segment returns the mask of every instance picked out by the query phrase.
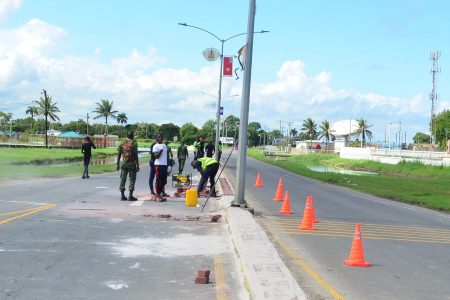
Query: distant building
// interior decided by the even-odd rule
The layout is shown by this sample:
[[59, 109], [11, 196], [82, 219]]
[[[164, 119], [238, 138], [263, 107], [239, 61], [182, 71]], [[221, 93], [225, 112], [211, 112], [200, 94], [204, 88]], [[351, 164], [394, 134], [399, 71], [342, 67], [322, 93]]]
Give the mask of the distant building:
[[50, 136], [59, 136], [62, 132], [58, 130], [50, 129], [51, 130], [47, 130], [47, 135]]

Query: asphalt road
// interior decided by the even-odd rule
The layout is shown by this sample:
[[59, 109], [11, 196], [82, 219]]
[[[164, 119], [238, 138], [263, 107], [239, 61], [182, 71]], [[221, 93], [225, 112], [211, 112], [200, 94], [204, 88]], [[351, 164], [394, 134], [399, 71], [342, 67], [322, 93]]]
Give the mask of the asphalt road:
[[[293, 174], [282, 169], [249, 158], [247, 162], [246, 197], [248, 204], [256, 210], [260, 223], [275, 243], [287, 266], [310, 297], [319, 299], [323, 298], [368, 299], [450, 299], [450, 215], [373, 196], [328, 184]], [[361, 224], [362, 237], [366, 261], [372, 262], [372, 266], [367, 268], [345, 266], [342, 261], [348, 258], [354, 233], [354, 228], [357, 223]], [[301, 223], [307, 195], [313, 195], [315, 212], [317, 218], [316, 231], [301, 231], [296, 228]], [[280, 215], [281, 202], [273, 201], [280, 176], [284, 181], [284, 189], [289, 191], [293, 215]], [[236, 153], [233, 153], [226, 168], [226, 175], [234, 182], [235, 174]], [[264, 187], [259, 189], [254, 187], [256, 177], [258, 170], [261, 175]]]
[[[222, 299], [227, 296], [231, 299], [244, 299], [241, 271], [237, 263], [232, 243], [224, 223], [210, 223], [197, 207], [186, 208], [183, 198], [162, 203], [143, 201], [133, 202], [119, 201], [119, 173], [92, 175], [90, 180], [72, 177], [56, 179], [38, 179], [0, 184], [0, 299]], [[149, 172], [148, 166], [143, 166], [139, 172], [135, 195], [144, 198], [149, 195], [147, 180]], [[211, 270], [211, 285], [194, 284], [197, 271], [205, 268]], [[158, 218], [158, 214], [172, 214], [170, 219]], [[201, 216], [198, 220], [187, 221], [187, 216]]]

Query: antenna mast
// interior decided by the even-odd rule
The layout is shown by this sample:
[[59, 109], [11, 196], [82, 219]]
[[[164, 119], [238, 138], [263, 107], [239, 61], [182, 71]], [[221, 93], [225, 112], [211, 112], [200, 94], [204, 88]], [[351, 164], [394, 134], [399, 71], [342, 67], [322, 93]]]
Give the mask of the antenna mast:
[[434, 122], [435, 122], [435, 101], [437, 101], [438, 95], [436, 91], [436, 74], [440, 72], [441, 70], [439, 66], [438, 65], [438, 61], [440, 57], [441, 53], [440, 51], [434, 51], [430, 53], [430, 60], [432, 61], [432, 65], [430, 69], [430, 73], [432, 73], [432, 92], [430, 93], [431, 107], [430, 133], [431, 141], [432, 145], [435, 141], [435, 134], [436, 134], [435, 130], [436, 130]]

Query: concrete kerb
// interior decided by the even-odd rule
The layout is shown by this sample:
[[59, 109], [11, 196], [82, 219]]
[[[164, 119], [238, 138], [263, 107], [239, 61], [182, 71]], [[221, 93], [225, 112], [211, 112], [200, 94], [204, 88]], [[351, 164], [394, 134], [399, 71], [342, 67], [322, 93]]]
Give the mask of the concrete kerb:
[[[249, 211], [238, 207], [228, 207], [225, 211], [225, 216], [229, 232], [234, 245], [237, 256], [243, 270], [247, 288], [252, 299], [287, 299], [291, 300], [298, 299], [307, 299], [306, 295], [300, 287], [282, 260], [267, 236], [265, 232], [257, 222]], [[221, 199], [222, 205], [230, 204], [234, 197], [229, 195], [223, 195]]]

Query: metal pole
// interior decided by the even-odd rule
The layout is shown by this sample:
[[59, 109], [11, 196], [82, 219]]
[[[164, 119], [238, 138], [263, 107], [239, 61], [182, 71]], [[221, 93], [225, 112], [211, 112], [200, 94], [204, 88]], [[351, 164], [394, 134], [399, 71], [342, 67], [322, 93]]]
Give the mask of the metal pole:
[[217, 151], [218, 147], [220, 138], [220, 114], [221, 100], [222, 80], [223, 76], [222, 74], [223, 62], [223, 58], [224, 40], [221, 40], [221, 44], [220, 65], [220, 71], [219, 69], [220, 74], [218, 96], [218, 103], [216, 119], [216, 127], [215, 148], [215, 158], [218, 162], [219, 152]]
[[86, 134], [88, 137], [89, 133], [89, 113], [87, 113], [86, 118], [87, 122], [86, 120]]
[[236, 191], [233, 205], [244, 207], [246, 206], [245, 195], [246, 158], [247, 152], [247, 144], [248, 136], [247, 138], [249, 108], [251, 79], [252, 63], [253, 43], [253, 38], [255, 14], [256, 0], [249, 0], [249, 9], [247, 33], [247, 48], [245, 62], [245, 66], [243, 83], [243, 87], [240, 118], [239, 139], [239, 144], [238, 161], [236, 175]]
[[391, 149], [391, 124], [393, 123], [389, 123], [389, 133], [388, 137], [389, 143], [389, 149]]

